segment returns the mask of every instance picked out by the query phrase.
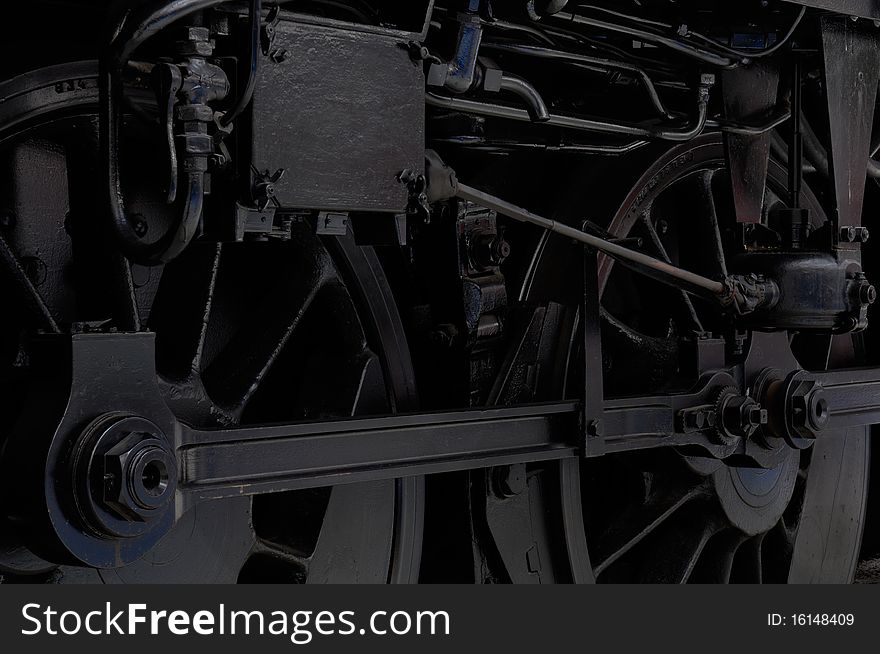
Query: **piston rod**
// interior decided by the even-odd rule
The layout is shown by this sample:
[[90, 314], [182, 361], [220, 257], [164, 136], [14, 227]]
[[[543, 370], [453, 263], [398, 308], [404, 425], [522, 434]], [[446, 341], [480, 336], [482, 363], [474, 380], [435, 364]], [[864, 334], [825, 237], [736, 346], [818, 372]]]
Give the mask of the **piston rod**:
[[525, 223], [531, 224], [564, 237], [569, 238], [604, 253], [646, 275], [658, 281], [698, 296], [721, 302], [725, 305], [730, 305], [732, 292], [731, 284], [711, 279], [675, 266], [658, 259], [572, 227], [543, 217], [472, 187], [458, 183], [457, 188], [458, 197], [495, 211], [509, 218]]

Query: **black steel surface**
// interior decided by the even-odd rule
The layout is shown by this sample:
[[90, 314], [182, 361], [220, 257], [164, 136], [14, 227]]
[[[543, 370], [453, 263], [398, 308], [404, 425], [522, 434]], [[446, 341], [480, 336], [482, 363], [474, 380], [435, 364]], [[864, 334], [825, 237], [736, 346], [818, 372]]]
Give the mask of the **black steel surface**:
[[[277, 23], [274, 46], [287, 52], [282, 62], [266, 60], [258, 75], [254, 100], [253, 145], [252, 161], [257, 171], [285, 169], [285, 175], [275, 186], [275, 198], [283, 207], [349, 211], [404, 212], [408, 201], [407, 187], [397, 179], [404, 170], [422, 172], [424, 155], [424, 78], [421, 64], [412, 61], [396, 35], [375, 34], [283, 20]], [[339, 138], [340, 134], [357, 135], [353, 138]]]
[[832, 12], [872, 19], [880, 19], [880, 4], [875, 0], [784, 0], [787, 2], [814, 8], [822, 9]]

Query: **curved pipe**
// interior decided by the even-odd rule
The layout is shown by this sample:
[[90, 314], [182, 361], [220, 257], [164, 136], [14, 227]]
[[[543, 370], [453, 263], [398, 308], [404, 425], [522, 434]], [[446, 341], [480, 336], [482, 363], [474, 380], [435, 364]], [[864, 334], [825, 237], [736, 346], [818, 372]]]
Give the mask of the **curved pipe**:
[[551, 116], [547, 107], [542, 97], [535, 87], [525, 80], [515, 75], [504, 73], [501, 78], [500, 90], [514, 94], [522, 100], [526, 106], [531, 120], [535, 122], [546, 122], [550, 120]]
[[555, 60], [598, 67], [605, 70], [620, 70], [630, 73], [638, 78], [645, 89], [653, 105], [661, 116], [671, 119], [673, 117], [663, 104], [655, 85], [648, 74], [641, 68], [635, 65], [587, 55], [526, 45], [484, 43], [483, 47], [494, 51], [511, 53], [526, 56], [530, 56], [540, 59]]
[[514, 23], [496, 18], [491, 21], [487, 21], [485, 24], [486, 27], [503, 31], [512, 31], [527, 34], [547, 45], [553, 47], [557, 46], [556, 42], [539, 29], [530, 26]]
[[[541, 124], [552, 126], [591, 132], [626, 135], [641, 138], [647, 138], [674, 141], [690, 141], [704, 131], [708, 118], [708, 94], [701, 94], [698, 104], [696, 116], [689, 125], [683, 128], [664, 128], [612, 123], [577, 117], [553, 114]], [[443, 96], [428, 92], [425, 97], [428, 105], [453, 111], [507, 119], [523, 122], [534, 122], [529, 111], [524, 109], [454, 97]]]
[[445, 83], [446, 88], [455, 93], [465, 93], [473, 87], [477, 71], [477, 62], [483, 35], [482, 24], [478, 16], [472, 15], [470, 19], [463, 18], [459, 29], [458, 46], [455, 56], [447, 65], [447, 77]]
[[737, 67], [741, 62], [730, 58], [714, 54], [666, 36], [649, 31], [623, 25], [568, 12], [558, 12], [551, 17], [572, 23], [620, 33], [650, 43], [661, 45], [680, 53], [712, 65], [727, 69]]
[[252, 101], [256, 84], [259, 61], [260, 44], [262, 13], [262, 0], [251, 0], [249, 18], [251, 30], [249, 74], [245, 88], [235, 106], [220, 119], [220, 124], [225, 127], [231, 124], [242, 114]]
[[199, 170], [188, 173], [187, 193], [181, 214], [175, 225], [160, 239], [153, 243], [145, 243], [138, 228], [127, 214], [119, 169], [120, 154], [119, 150], [121, 121], [120, 110], [123, 100], [123, 71], [133, 53], [148, 39], [178, 20], [198, 11], [222, 4], [228, 0], [162, 0], [138, 12], [136, 17], [128, 13], [115, 28], [108, 48], [101, 60], [99, 79], [100, 149], [103, 162], [111, 227], [124, 254], [131, 259], [148, 264], [164, 263], [174, 258], [189, 244], [196, 232], [201, 218], [204, 199], [204, 173]]
[[790, 110], [786, 108], [781, 108], [773, 112], [773, 114], [766, 122], [758, 124], [741, 123], [724, 120], [719, 120], [707, 121], [707, 125], [711, 127], [716, 127], [722, 130], [723, 132], [748, 136], [761, 136], [770, 132], [790, 120], [792, 114]]
[[468, 137], [450, 137], [442, 139], [433, 139], [434, 142], [463, 147], [474, 150], [493, 151], [526, 150], [554, 152], [566, 152], [585, 153], [612, 156], [628, 154], [648, 145], [648, 141], [638, 140], [620, 145], [582, 144], [578, 143], [562, 143], [555, 145], [544, 143], [530, 143], [515, 141], [488, 141], [477, 137], [475, 141]]

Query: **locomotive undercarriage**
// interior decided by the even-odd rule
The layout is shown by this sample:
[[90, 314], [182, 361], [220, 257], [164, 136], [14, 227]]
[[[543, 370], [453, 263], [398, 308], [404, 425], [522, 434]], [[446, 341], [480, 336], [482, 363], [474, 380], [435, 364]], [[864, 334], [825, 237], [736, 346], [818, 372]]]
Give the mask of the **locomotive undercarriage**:
[[124, 16], [95, 61], [59, 63], [14, 76], [0, 87], [0, 144], [4, 169], [0, 258], [9, 309], [3, 329], [4, 438], [0, 573], [10, 581], [514, 581], [844, 581], [852, 578], [865, 519], [870, 428], [880, 420], [880, 368], [872, 368], [870, 210], [877, 171], [874, 114], [880, 69], [880, 35], [870, 2], [824, 14], [822, 3], [768, 3], [727, 11], [699, 1], [686, 8], [555, 2], [372, 3], [230, 2], [147, 2]]

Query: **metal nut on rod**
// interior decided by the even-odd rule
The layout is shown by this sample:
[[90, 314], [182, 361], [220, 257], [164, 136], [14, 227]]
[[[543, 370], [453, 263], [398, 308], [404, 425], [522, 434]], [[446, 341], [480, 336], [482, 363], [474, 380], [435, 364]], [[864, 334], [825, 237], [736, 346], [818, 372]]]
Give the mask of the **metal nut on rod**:
[[156, 523], [161, 521], [172, 507], [177, 485], [178, 473], [174, 450], [162, 431], [152, 422], [143, 418], [119, 413], [110, 413], [101, 416], [87, 426], [75, 443], [70, 465], [76, 503], [81, 519], [89, 530], [103, 537], [128, 539], [138, 537], [150, 531]]
[[104, 502], [122, 517], [140, 521], [148, 520], [151, 513], [169, 502], [176, 486], [175, 463], [167, 447], [163, 447], [162, 441], [147, 433], [140, 432], [130, 434], [104, 454], [103, 463], [105, 484], [104, 493]]

